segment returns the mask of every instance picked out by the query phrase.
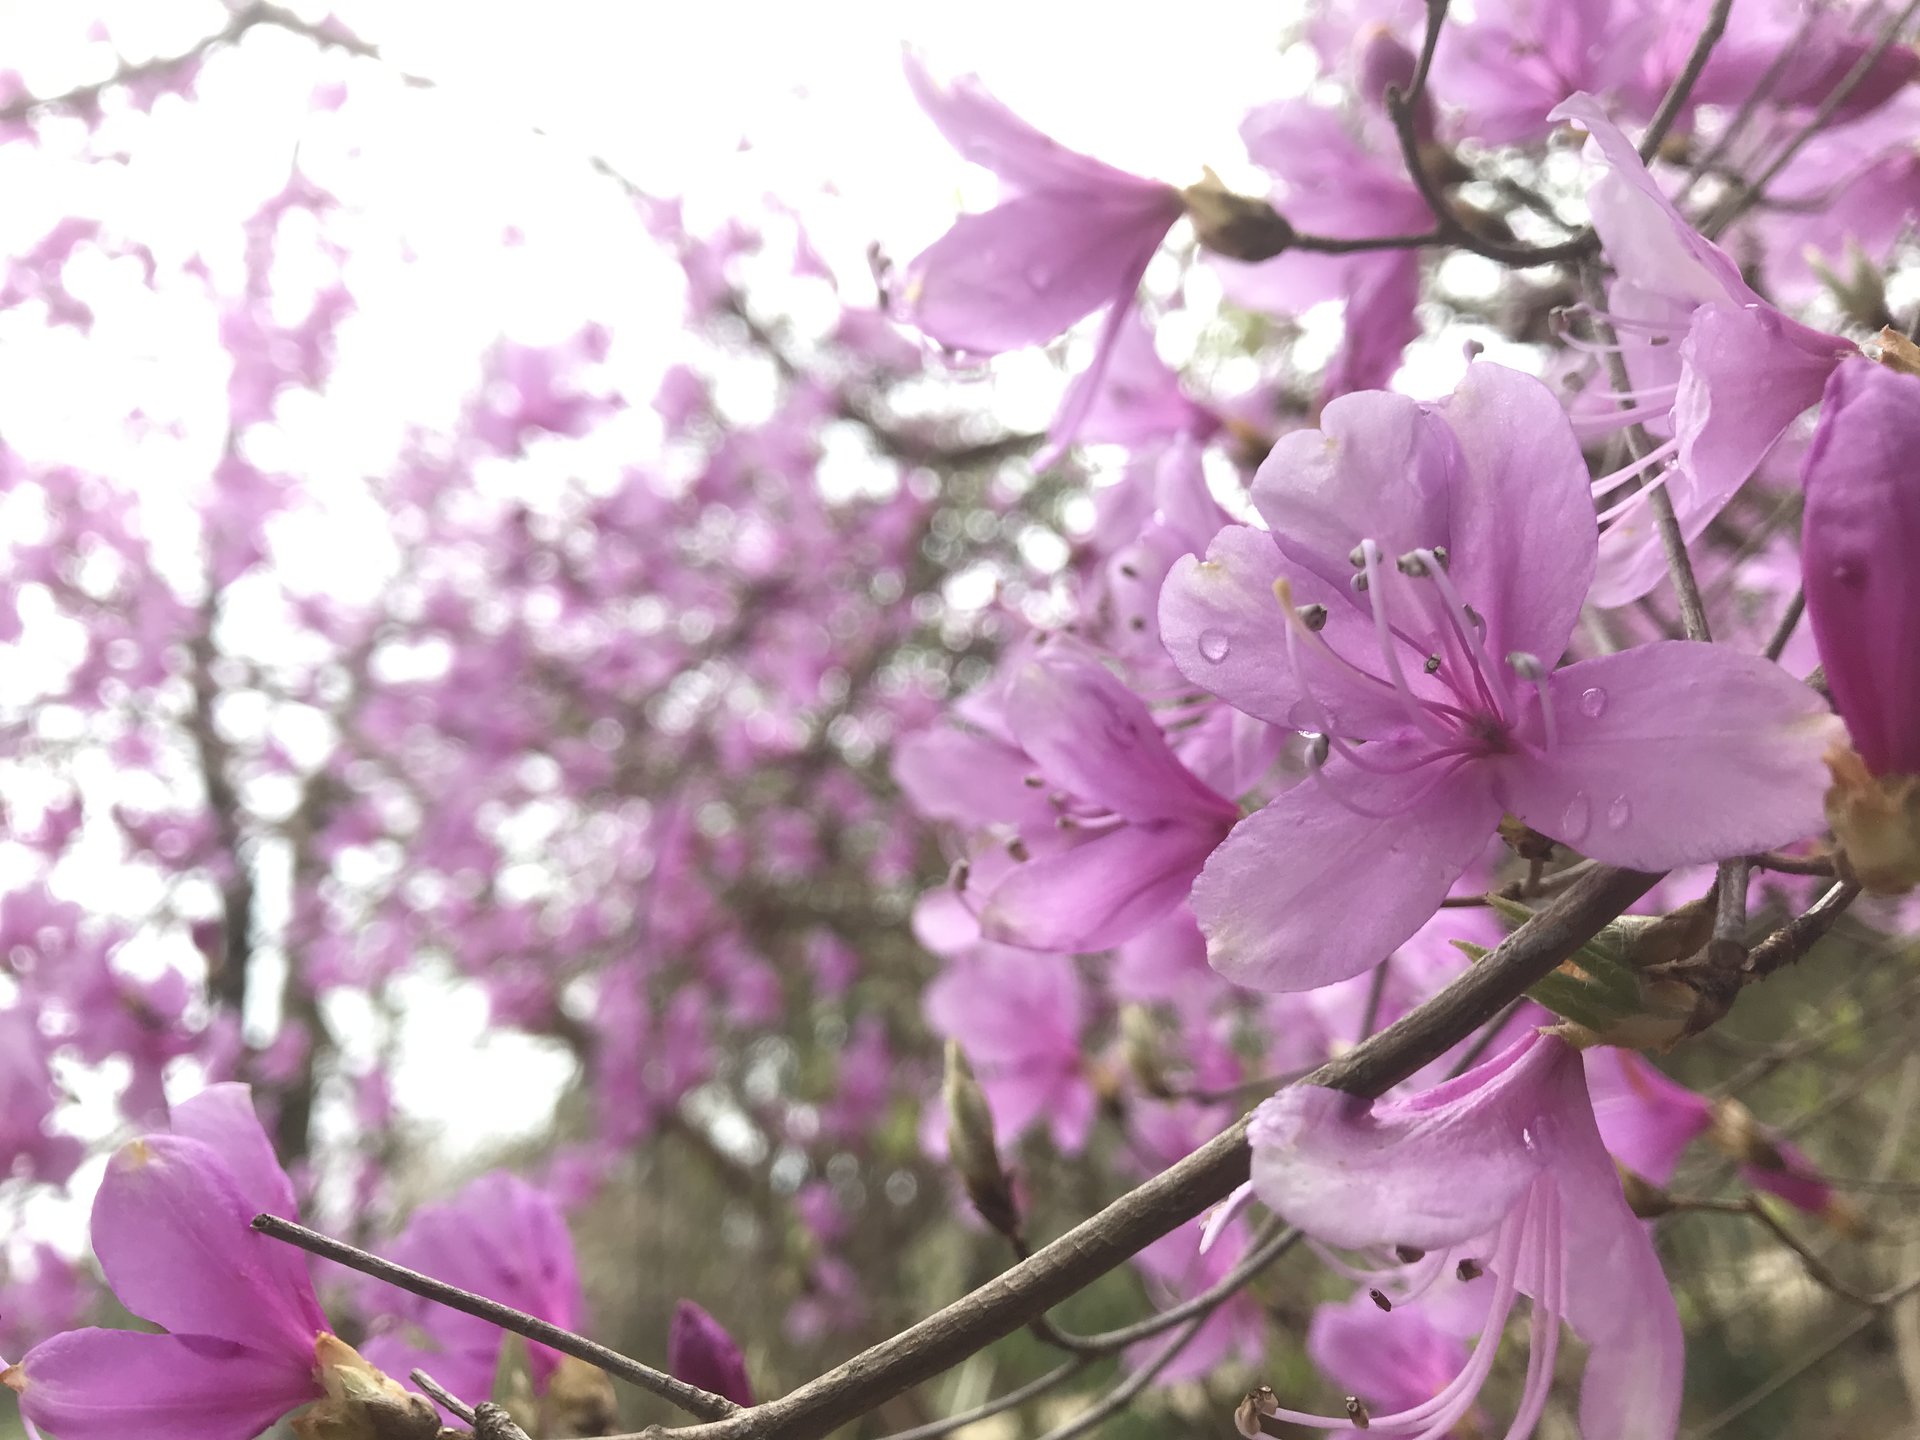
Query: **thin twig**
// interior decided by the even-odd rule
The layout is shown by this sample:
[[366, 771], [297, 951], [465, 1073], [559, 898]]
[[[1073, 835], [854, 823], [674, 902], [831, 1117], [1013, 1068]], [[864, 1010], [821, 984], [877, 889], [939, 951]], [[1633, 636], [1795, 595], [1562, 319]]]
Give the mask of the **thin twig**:
[[1194, 1318], [1148, 1361], [1129, 1374], [1119, 1385], [1078, 1415], [1042, 1435], [1039, 1440], [1066, 1440], [1090, 1432], [1121, 1411], [1179, 1355], [1193, 1339], [1208, 1317], [1203, 1314]]
[[251, 1228], [267, 1236], [331, 1260], [439, 1304], [466, 1313], [585, 1362], [645, 1390], [703, 1420], [721, 1421], [742, 1411], [733, 1402], [675, 1378], [539, 1318], [421, 1274], [277, 1216], [262, 1214], [254, 1216]]
[[1820, 855], [1800, 856], [1789, 855], [1778, 852], [1765, 852], [1746, 858], [1752, 867], [1784, 874], [1831, 878], [1836, 874], [1832, 857]]
[[1641, 140], [1638, 153], [1643, 161], [1651, 162], [1686, 104], [1715, 47], [1725, 31], [1733, 0], [1716, 0], [1682, 71], [1670, 87]]
[[1794, 633], [1804, 613], [1805, 605], [1805, 589], [1797, 589], [1769, 639], [1763, 653], [1768, 659], [1777, 661]]
[[421, 1391], [447, 1411], [469, 1425], [474, 1424], [475, 1414], [473, 1408], [446, 1390], [421, 1369], [415, 1368], [410, 1373], [410, 1379]]
[[1829, 888], [1806, 912], [1790, 920], [1753, 948], [1746, 962], [1744, 979], [1748, 982], [1764, 978], [1785, 965], [1798, 961], [1825, 935], [1862, 891], [1858, 885], [1842, 881]]

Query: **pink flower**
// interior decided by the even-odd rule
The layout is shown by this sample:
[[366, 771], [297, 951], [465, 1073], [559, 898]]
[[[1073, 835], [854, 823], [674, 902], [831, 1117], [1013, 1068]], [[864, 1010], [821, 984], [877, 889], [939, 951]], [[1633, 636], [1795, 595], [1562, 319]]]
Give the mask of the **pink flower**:
[[[581, 1327], [583, 1307], [572, 1242], [558, 1203], [544, 1191], [503, 1170], [479, 1177], [449, 1201], [421, 1206], [386, 1252], [392, 1260], [570, 1330]], [[406, 1374], [419, 1367], [461, 1399], [482, 1399], [492, 1395], [504, 1335], [488, 1322], [385, 1286], [368, 1286], [368, 1299], [387, 1313], [363, 1348], [370, 1361], [389, 1373]], [[529, 1357], [536, 1392], [544, 1392], [566, 1357], [530, 1342]]]
[[[1588, 193], [1593, 222], [1617, 277], [1609, 293], [1610, 314], [1635, 388], [1633, 410], [1613, 410], [1600, 419], [1608, 427], [1636, 419], [1673, 436], [1649, 459], [1676, 461], [1656, 479], [1670, 494], [1685, 539], [1695, 538], [1735, 493], [1795, 419], [1817, 401], [1830, 373], [1859, 349], [1846, 339], [1803, 326], [1767, 303], [1746, 283], [1732, 258], [1693, 229], [1659, 188], [1631, 144], [1592, 97], [1579, 93], [1558, 106], [1551, 118], [1578, 121], [1609, 168]], [[1607, 509], [1592, 600], [1607, 607], [1624, 604], [1654, 588], [1666, 569], [1643, 489]], [[1596, 496], [1605, 496], [1631, 477], [1626, 470], [1593, 483]]]
[[[1578, 1418], [1583, 1440], [1661, 1440], [1676, 1433], [1682, 1377], [1683, 1340], [1676, 1308], [1645, 1228], [1628, 1207], [1594, 1121], [1578, 1053], [1556, 1038], [1536, 1032], [1467, 1074], [1402, 1100], [1371, 1101], [1308, 1085], [1285, 1090], [1259, 1107], [1252, 1124], [1253, 1189], [1263, 1202], [1326, 1246], [1379, 1253], [1381, 1269], [1339, 1266], [1398, 1304], [1485, 1271], [1492, 1284], [1479, 1344], [1453, 1380], [1430, 1398], [1372, 1418], [1374, 1426], [1411, 1439], [1443, 1436], [1469, 1413], [1490, 1371], [1518, 1295], [1531, 1296], [1531, 1349], [1517, 1414], [1507, 1434], [1517, 1440], [1532, 1433], [1549, 1397], [1563, 1320], [1590, 1347]], [[1276, 1419], [1328, 1428], [1345, 1421], [1281, 1410]]]
[[976, 864], [965, 889], [987, 939], [1031, 949], [1064, 953], [1100, 951], [1134, 937], [1185, 901], [1195, 875], [1238, 816], [1237, 806], [1198, 779], [1174, 753], [1148, 706], [1090, 654], [1069, 644], [1054, 643], [1017, 662], [996, 703], [990, 695], [968, 709], [969, 717], [1000, 733], [975, 735], [955, 730], [932, 731], [900, 747], [895, 772], [917, 806], [930, 815], [1012, 824], [1016, 832], [1003, 849], [1015, 862], [1005, 867]]
[[325, 1402], [295, 1432], [325, 1434], [344, 1408], [372, 1403], [411, 1415], [433, 1413], [422, 1397], [410, 1396], [330, 1333], [301, 1252], [253, 1232], [249, 1221], [263, 1210], [289, 1218], [296, 1212], [292, 1188], [256, 1118], [246, 1086], [224, 1083], [175, 1108], [172, 1133], [146, 1136], [123, 1147], [110, 1162], [91, 1214], [94, 1252], [117, 1297], [131, 1312], [167, 1329], [166, 1334], [86, 1329], [61, 1334], [36, 1346], [0, 1379], [19, 1393], [22, 1414], [66, 1440], [252, 1440], [285, 1414], [311, 1402]]
[[727, 1330], [705, 1310], [693, 1302], [682, 1298], [677, 1304], [671, 1321], [668, 1343], [668, 1371], [677, 1378], [747, 1407], [753, 1404], [752, 1390], [741, 1351]]
[[1185, 207], [1179, 191], [1168, 185], [1129, 174], [1059, 145], [1009, 112], [971, 75], [941, 87], [911, 54], [905, 68], [916, 97], [948, 141], [967, 159], [992, 170], [1006, 186], [1006, 198], [985, 213], [966, 216], [905, 267], [897, 313], [946, 347], [983, 356], [1046, 342], [1096, 310], [1110, 312], [1086, 375], [1076, 389], [1077, 400], [1058, 415], [1051, 430], [1056, 447], [1068, 444], [1096, 395], [1149, 261]]
[[1325, 407], [1323, 429], [1284, 436], [1257, 474], [1251, 496], [1272, 533], [1236, 526], [1217, 536], [1204, 562], [1179, 561], [1162, 591], [1161, 634], [1186, 677], [1259, 719], [1326, 736], [1311, 778], [1241, 822], [1208, 861], [1192, 895], [1215, 968], [1238, 982], [1269, 989], [1310, 989], [1358, 974], [1415, 932], [1485, 846], [1503, 812], [1605, 863], [1655, 870], [1786, 843], [1820, 827], [1821, 755], [1831, 723], [1817, 695], [1771, 663], [1724, 648], [1668, 641], [1557, 668], [1592, 577], [1597, 545], [1581, 455], [1560, 406], [1540, 382], [1491, 364], [1475, 363], [1451, 398], [1432, 406], [1378, 391], [1339, 398]]

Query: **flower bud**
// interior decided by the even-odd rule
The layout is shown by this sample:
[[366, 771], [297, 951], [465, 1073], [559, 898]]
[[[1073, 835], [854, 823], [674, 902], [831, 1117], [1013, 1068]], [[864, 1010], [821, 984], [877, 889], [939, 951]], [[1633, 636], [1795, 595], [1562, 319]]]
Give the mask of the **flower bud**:
[[1806, 499], [1801, 556], [1806, 608], [1833, 703], [1846, 725], [1852, 746], [1837, 746], [1827, 755], [1832, 782], [1826, 812], [1840, 846], [1841, 869], [1874, 894], [1905, 894], [1920, 879], [1920, 604], [1920, 589], [1912, 559], [1920, 544], [1920, 478], [1912, 463], [1920, 448], [1920, 377], [1884, 365], [1840, 364], [1827, 382], [1819, 423], [1801, 470]]
[[[619, 1429], [617, 1400], [610, 1377], [597, 1368], [572, 1356], [561, 1357], [539, 1405], [540, 1434], [553, 1439], [609, 1435]], [[669, 1368], [681, 1378], [713, 1388], [682, 1374], [673, 1364], [671, 1339], [669, 1343]]]
[[703, 1308], [684, 1298], [677, 1303], [668, 1334], [668, 1369], [675, 1377], [746, 1407], [754, 1402], [742, 1352], [728, 1331]]
[[946, 1042], [943, 1094], [947, 1113], [949, 1157], [978, 1213], [991, 1227], [1012, 1239], [1020, 1235], [1019, 1213], [1007, 1175], [999, 1157], [991, 1115], [986, 1098], [957, 1041]]
[[1291, 224], [1264, 200], [1240, 195], [1228, 189], [1210, 169], [1200, 182], [1180, 192], [1199, 243], [1204, 248], [1230, 259], [1256, 263], [1281, 255], [1294, 244], [1295, 233]]

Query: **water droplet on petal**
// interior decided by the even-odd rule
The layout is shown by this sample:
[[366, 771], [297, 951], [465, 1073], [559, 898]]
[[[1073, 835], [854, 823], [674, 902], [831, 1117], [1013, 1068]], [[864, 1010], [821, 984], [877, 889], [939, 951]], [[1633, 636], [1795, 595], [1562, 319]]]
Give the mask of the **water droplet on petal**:
[[1608, 698], [1604, 690], [1597, 688], [1588, 688], [1583, 691], [1579, 699], [1579, 708], [1582, 714], [1588, 718], [1599, 718], [1605, 710]]
[[1105, 727], [1107, 737], [1111, 744], [1120, 749], [1130, 749], [1138, 743], [1138, 736], [1133, 725], [1122, 719], [1114, 719], [1109, 721]]
[[1609, 828], [1616, 831], [1624, 828], [1632, 818], [1632, 803], [1624, 796], [1619, 796], [1612, 801], [1607, 811], [1606, 822]]
[[1586, 795], [1577, 793], [1568, 804], [1561, 819], [1560, 834], [1556, 837], [1569, 844], [1577, 844], [1587, 833], [1591, 823], [1592, 807]]
[[1205, 630], [1199, 634], [1197, 644], [1201, 656], [1210, 663], [1219, 663], [1225, 660], [1230, 650], [1230, 639], [1226, 633], [1216, 630]]

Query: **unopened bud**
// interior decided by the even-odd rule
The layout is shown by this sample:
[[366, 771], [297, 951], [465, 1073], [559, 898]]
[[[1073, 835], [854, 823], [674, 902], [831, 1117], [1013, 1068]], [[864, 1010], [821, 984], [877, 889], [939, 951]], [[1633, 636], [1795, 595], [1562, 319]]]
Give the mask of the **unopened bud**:
[[1202, 181], [1180, 192], [1201, 247], [1230, 259], [1256, 263], [1281, 255], [1294, 244], [1295, 232], [1291, 224], [1263, 199], [1240, 195], [1228, 189], [1211, 170], [1206, 170]]
[[1616, 1160], [1615, 1164], [1621, 1183], [1623, 1195], [1634, 1215], [1642, 1219], [1654, 1219], [1669, 1213], [1676, 1207], [1665, 1190], [1649, 1181]]
[[[727, 1330], [712, 1315], [690, 1300], [678, 1301], [670, 1326], [668, 1341], [668, 1370], [675, 1377], [746, 1407], [754, 1402], [742, 1352]], [[582, 1434], [607, 1433], [593, 1430]]]
[[984, 1094], [958, 1042], [950, 1039], [946, 1045], [943, 1093], [947, 1115], [949, 1156], [978, 1214], [996, 1230], [1012, 1239], [1020, 1234], [1019, 1217], [1011, 1186], [998, 1154], [991, 1113]]

